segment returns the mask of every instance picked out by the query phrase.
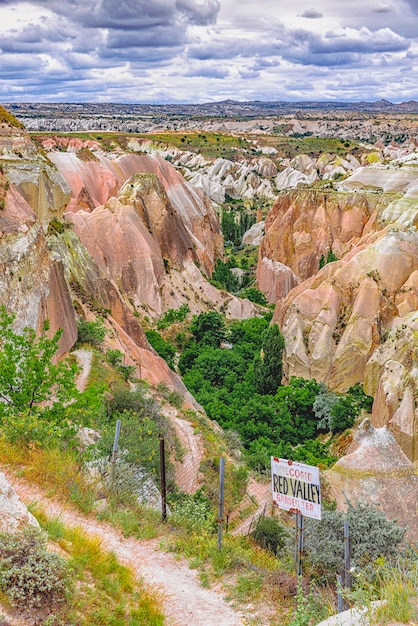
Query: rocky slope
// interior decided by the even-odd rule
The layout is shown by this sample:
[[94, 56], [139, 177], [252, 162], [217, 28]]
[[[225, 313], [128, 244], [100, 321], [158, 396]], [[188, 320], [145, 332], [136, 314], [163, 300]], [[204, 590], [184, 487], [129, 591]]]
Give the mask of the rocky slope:
[[76, 339], [76, 321], [68, 288], [63, 278], [63, 267], [59, 260], [51, 255], [47, 241], [48, 221], [61, 218], [69, 196], [69, 188], [50, 162], [37, 151], [24, 130], [2, 123], [0, 127], [0, 159], [4, 206], [0, 213], [0, 302], [17, 313], [17, 326], [41, 327], [45, 318], [49, 318], [52, 334], [59, 328], [66, 328], [60, 344], [61, 353], [67, 351]]
[[[416, 369], [417, 364], [416, 313], [418, 306], [418, 232], [416, 228], [418, 216], [417, 186], [418, 182], [417, 155], [414, 151], [408, 157], [360, 168], [333, 189], [321, 192], [312, 190], [287, 192], [280, 195], [266, 221], [266, 235], [261, 244], [258, 269], [259, 284], [271, 301], [277, 302], [274, 318], [280, 325], [285, 338], [287, 376], [296, 375], [323, 381], [336, 391], [346, 391], [352, 384], [365, 381], [365, 391], [375, 398], [373, 410], [373, 425], [381, 427], [387, 424], [409, 458], [414, 461], [418, 460], [417, 439], [418, 435]], [[338, 260], [327, 264], [318, 271], [321, 256], [325, 257], [330, 249]]]
[[188, 184], [170, 164], [157, 156], [116, 153], [107, 155], [93, 142], [66, 139], [65, 152], [59, 152], [57, 142], [46, 144], [48, 156], [37, 150], [23, 129], [4, 123], [0, 127], [0, 185], [3, 202], [0, 214], [0, 302], [17, 315], [16, 326], [39, 328], [47, 317], [51, 323], [51, 333], [62, 327], [61, 353], [69, 351], [77, 338], [76, 319], [80, 313], [92, 320], [97, 313], [105, 315], [109, 346], [120, 349], [126, 356], [127, 364], [136, 365], [139, 376], [154, 384], [163, 381], [179, 391], [190, 406], [197, 406], [179, 378], [149, 346], [140, 322], [141, 316], [158, 317], [166, 310], [188, 302], [193, 312], [206, 310], [208, 304], [222, 307], [231, 317], [248, 317], [257, 313], [253, 304], [219, 291], [209, 284], [201, 270], [210, 276], [216, 258], [223, 252], [223, 241], [217, 217], [208, 198]]

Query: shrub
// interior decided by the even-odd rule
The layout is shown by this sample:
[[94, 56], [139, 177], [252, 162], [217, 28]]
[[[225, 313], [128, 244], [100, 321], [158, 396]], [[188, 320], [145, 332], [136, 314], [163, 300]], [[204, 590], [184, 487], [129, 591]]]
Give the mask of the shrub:
[[190, 311], [190, 307], [186, 304], [182, 304], [179, 309], [170, 309], [167, 311], [162, 319], [158, 321], [157, 326], [158, 330], [166, 328], [176, 322], [182, 322], [186, 319], [187, 315]]
[[240, 297], [249, 299], [252, 302], [258, 304], [262, 306], [267, 306], [268, 304], [263, 292], [256, 288], [252, 287], [248, 287], [240, 292]]
[[254, 539], [258, 545], [265, 549], [269, 550], [275, 554], [280, 550], [283, 549], [286, 543], [287, 535], [286, 529], [280, 524], [276, 518], [263, 516], [259, 518], [253, 534]]
[[[361, 504], [354, 505], [350, 504], [345, 516], [349, 523], [352, 552], [352, 563], [358, 569], [363, 569], [374, 562], [378, 557], [389, 557], [395, 555], [406, 531], [393, 521], [388, 521], [383, 513], [369, 505]], [[335, 575], [343, 569], [344, 555], [344, 514], [336, 511], [324, 511], [321, 522], [306, 519], [305, 547], [311, 564], [314, 568], [316, 576], [323, 581], [330, 580], [335, 580]]]
[[104, 339], [106, 334], [106, 330], [101, 319], [97, 319], [96, 321], [87, 321], [83, 319], [79, 319], [77, 324], [78, 334], [78, 343], [89, 343], [93, 345], [99, 345]]
[[46, 552], [46, 537], [39, 529], [28, 528], [20, 532], [12, 533], [4, 533], [0, 535], [0, 588], [7, 596], [12, 604], [32, 608], [49, 607], [56, 603], [61, 603], [65, 601], [66, 593], [70, 583], [70, 569], [64, 558], [59, 555]]
[[203, 532], [210, 533], [214, 531], [215, 525], [215, 520], [211, 508], [209, 499], [199, 490], [194, 495], [180, 494], [176, 496], [172, 496], [173, 500], [169, 503], [172, 510], [170, 521], [174, 526], [178, 526], [190, 532], [202, 533]]
[[176, 351], [174, 346], [168, 342], [156, 331], [152, 330], [146, 332], [146, 336], [149, 342], [154, 349], [166, 362], [168, 366], [172, 369], [174, 369], [175, 364], [174, 362]]
[[106, 358], [109, 363], [113, 366], [115, 367], [119, 366], [122, 362], [123, 354], [120, 350], [116, 349], [108, 349], [106, 353]]

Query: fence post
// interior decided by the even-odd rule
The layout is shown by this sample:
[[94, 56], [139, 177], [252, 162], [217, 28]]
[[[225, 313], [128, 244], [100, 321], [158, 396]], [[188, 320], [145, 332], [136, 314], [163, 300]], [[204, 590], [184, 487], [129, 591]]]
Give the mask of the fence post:
[[341, 574], [336, 576], [337, 580], [337, 595], [338, 609], [338, 613], [342, 613], [344, 610], [344, 604], [342, 592], [342, 578]]
[[218, 527], [218, 547], [220, 551], [222, 548], [222, 524], [224, 504], [224, 479], [225, 467], [224, 458], [222, 457], [220, 458], [219, 473], [219, 504]]
[[303, 537], [304, 527], [303, 516], [300, 512], [298, 515], [299, 519], [299, 525], [298, 548], [298, 573], [297, 571], [298, 576], [302, 576], [303, 572], [303, 562], [304, 540], [304, 535]]
[[115, 475], [115, 467], [118, 449], [119, 439], [121, 427], [121, 421], [119, 418], [116, 422], [115, 434], [114, 439], [111, 458], [111, 482], [112, 490], [114, 485]]
[[[351, 588], [351, 575], [350, 571], [351, 567], [351, 550], [350, 541], [349, 524], [348, 520], [344, 520], [344, 585], [345, 589], [350, 590]], [[347, 601], [345, 604], [347, 605]], [[345, 607], [348, 608], [348, 606]]]
[[164, 438], [161, 434], [159, 437], [160, 449], [160, 479], [161, 501], [161, 505], [162, 521], [165, 522], [167, 515], [166, 490], [166, 478], [165, 455], [165, 445]]

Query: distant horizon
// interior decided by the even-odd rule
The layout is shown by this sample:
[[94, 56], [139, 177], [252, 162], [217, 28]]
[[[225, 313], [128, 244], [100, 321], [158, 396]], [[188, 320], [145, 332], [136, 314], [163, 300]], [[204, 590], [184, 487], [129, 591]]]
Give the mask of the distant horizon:
[[99, 105], [108, 105], [127, 106], [131, 105], [144, 106], [204, 106], [228, 104], [232, 105], [236, 104], [240, 105], [247, 104], [287, 104], [291, 105], [304, 104], [350, 104], [371, 104], [386, 103], [389, 105], [398, 105], [412, 103], [418, 104], [418, 95], [416, 100], [412, 98], [397, 101], [380, 98], [373, 100], [360, 99], [356, 100], [332, 99], [326, 100], [311, 100], [307, 99], [293, 100], [280, 99], [276, 100], [264, 100], [255, 98], [251, 100], [241, 100], [228, 98], [223, 100], [203, 101], [174, 101], [158, 102], [136, 101], [116, 101], [74, 100], [70, 101], [52, 100], [47, 101], [39, 100], [3, 101], [3, 105], [9, 105], [14, 106], [35, 104], [40, 105], [86, 105], [90, 104]]
[[125, 0], [115, 3], [109, 0], [3, 0], [0, 4], [0, 100], [9, 103], [107, 103], [164, 105], [216, 103], [231, 99], [241, 102], [261, 101], [266, 102], [377, 102], [383, 99], [395, 104], [418, 99], [418, 0], [316, 0], [310, 3], [306, 0], [205, 0]]

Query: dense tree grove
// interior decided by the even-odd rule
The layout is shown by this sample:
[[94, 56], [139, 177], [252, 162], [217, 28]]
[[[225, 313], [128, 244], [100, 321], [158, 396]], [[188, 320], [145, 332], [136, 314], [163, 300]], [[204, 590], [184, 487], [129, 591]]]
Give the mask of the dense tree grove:
[[255, 215], [246, 211], [231, 211], [223, 210], [221, 221], [222, 230], [225, 240], [237, 245], [241, 244], [242, 237], [247, 230], [255, 223], [256, 219]]
[[326, 388], [315, 381], [292, 377], [287, 385], [282, 385], [282, 364], [284, 344], [283, 338], [277, 325], [269, 323], [265, 318], [255, 318], [227, 324], [216, 311], [195, 316], [190, 326], [191, 335], [180, 356], [178, 366], [186, 385], [207, 412], [210, 418], [216, 420], [224, 428], [238, 433], [245, 447], [248, 460], [253, 466], [268, 465], [270, 455], [291, 457], [295, 460], [326, 464], [332, 461], [326, 446], [317, 440], [318, 432], [341, 431], [350, 426], [362, 408], [369, 408], [369, 402], [361, 389], [354, 388], [346, 395], [331, 394]]

